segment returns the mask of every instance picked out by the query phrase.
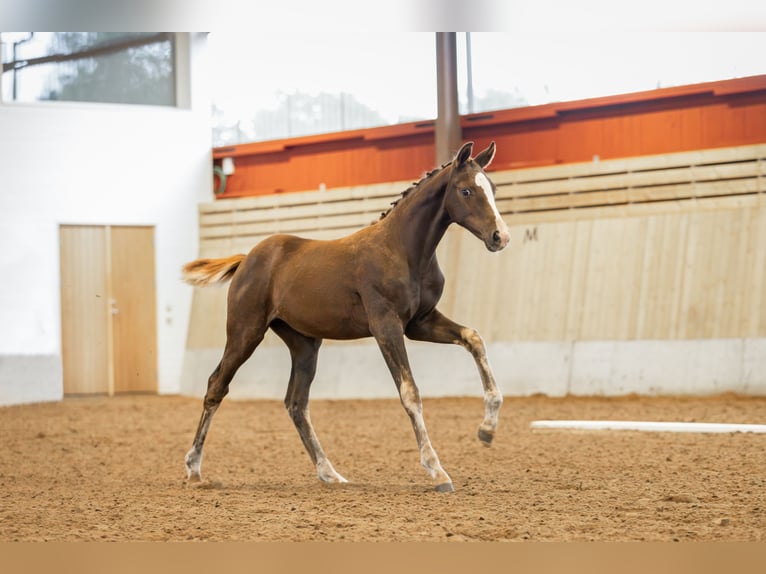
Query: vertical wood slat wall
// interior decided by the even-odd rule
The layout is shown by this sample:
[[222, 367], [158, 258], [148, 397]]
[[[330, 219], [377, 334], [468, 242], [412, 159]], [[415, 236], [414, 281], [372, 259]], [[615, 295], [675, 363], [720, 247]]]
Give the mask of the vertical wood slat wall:
[[[478, 328], [488, 341], [536, 341], [733, 338], [766, 337], [766, 144], [490, 173], [497, 190], [497, 205], [511, 228], [512, 242], [505, 251], [491, 255], [471, 234], [453, 226], [439, 249], [439, 259], [448, 281], [440, 309], [454, 319]], [[372, 222], [410, 182], [397, 182], [355, 188], [227, 200], [200, 206], [200, 256], [213, 257], [247, 251], [262, 238], [278, 231], [319, 238], [340, 237]], [[222, 348], [224, 341], [226, 287], [195, 290], [188, 348]]]

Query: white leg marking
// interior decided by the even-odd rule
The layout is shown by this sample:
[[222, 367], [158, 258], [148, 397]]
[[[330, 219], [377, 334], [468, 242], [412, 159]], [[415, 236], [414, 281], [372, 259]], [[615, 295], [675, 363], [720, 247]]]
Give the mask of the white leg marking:
[[330, 461], [325, 457], [319, 458], [316, 466], [319, 479], [325, 483], [347, 483], [348, 481], [336, 471]]
[[186, 453], [185, 461], [187, 472], [187, 480], [192, 481], [192, 482], [201, 480], [201, 475], [200, 471], [201, 469], [202, 453], [198, 451], [194, 446]]
[[204, 417], [192, 447], [187, 453], [185, 457], [185, 463], [187, 471], [187, 479], [192, 482], [201, 481], [201, 475], [202, 449], [209, 428], [212, 417], [218, 409], [218, 405], [210, 407], [204, 411], [203, 417]]
[[473, 355], [480, 372], [484, 393], [485, 416], [479, 428], [480, 438], [484, 434], [488, 436], [488, 440], [482, 439], [485, 443], [489, 444], [497, 428], [499, 411], [503, 401], [502, 395], [496, 384], [486, 353], [484, 342], [478, 332], [470, 328], [466, 328], [461, 331], [462, 343], [468, 348]]
[[400, 393], [402, 403], [412, 422], [419, 448], [421, 463], [437, 485], [451, 484], [451, 479], [441, 466], [439, 459], [430, 442], [422, 413], [422, 406], [417, 389], [411, 380], [407, 379], [401, 382]]
[[[315, 433], [312, 425], [308, 405], [302, 411], [303, 416], [305, 423], [305, 430], [308, 434], [308, 439], [316, 459], [316, 466], [317, 474], [320, 480], [325, 483], [347, 483], [348, 481], [335, 470], [332, 464], [327, 458]], [[298, 432], [303, 432], [300, 428]]]

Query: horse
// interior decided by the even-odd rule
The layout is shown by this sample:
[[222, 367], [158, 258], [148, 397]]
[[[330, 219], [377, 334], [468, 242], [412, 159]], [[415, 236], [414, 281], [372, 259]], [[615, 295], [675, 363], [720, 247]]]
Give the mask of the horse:
[[289, 348], [292, 364], [284, 403], [322, 483], [346, 483], [325, 454], [312, 426], [309, 411], [309, 389], [315, 375], [318, 352], [324, 339], [354, 339], [374, 337], [392, 376], [402, 405], [412, 423], [422, 463], [439, 493], [455, 490], [432, 445], [424, 422], [422, 402], [409, 365], [404, 339], [461, 345], [473, 355], [484, 389], [484, 418], [478, 429], [478, 439], [488, 447], [494, 438], [503, 399], [489, 364], [484, 343], [478, 331], [453, 322], [436, 309], [446, 281], [437, 261], [436, 248], [452, 222], [472, 232], [492, 253], [504, 249], [510, 241], [509, 231], [495, 204], [496, 188], [484, 171], [495, 157], [495, 142], [471, 159], [473, 141], [463, 144], [452, 160], [431, 171], [405, 191], [378, 220], [351, 234], [335, 240], [313, 240], [285, 234], [272, 235], [259, 243], [248, 253], [217, 259], [199, 259], [182, 266], [183, 280], [195, 286], [231, 281], [227, 297], [226, 343], [221, 360], [210, 376], [193, 445], [185, 457], [188, 482], [201, 481], [202, 448], [212, 420], [237, 370], [252, 354], [270, 328]]

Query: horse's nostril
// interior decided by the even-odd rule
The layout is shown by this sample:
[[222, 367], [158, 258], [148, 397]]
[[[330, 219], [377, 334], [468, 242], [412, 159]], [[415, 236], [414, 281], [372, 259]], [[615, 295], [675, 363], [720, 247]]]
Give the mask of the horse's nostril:
[[500, 231], [496, 230], [493, 233], [492, 238], [495, 243], [499, 243], [501, 239]]

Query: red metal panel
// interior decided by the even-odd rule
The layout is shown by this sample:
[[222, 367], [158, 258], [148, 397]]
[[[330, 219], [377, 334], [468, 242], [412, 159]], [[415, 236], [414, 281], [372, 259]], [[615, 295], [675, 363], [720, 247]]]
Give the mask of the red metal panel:
[[[492, 169], [497, 170], [562, 163], [589, 161], [596, 155], [603, 159], [665, 153], [766, 142], [766, 75], [577, 101], [481, 113], [462, 117], [463, 140], [474, 140], [479, 150], [493, 140], [497, 142], [498, 150]], [[234, 158], [237, 170], [228, 180], [224, 197], [277, 193], [316, 189], [322, 184], [329, 188], [418, 179], [426, 169], [434, 165], [434, 124], [430, 121], [218, 148], [212, 150], [215, 162], [226, 156]]]

